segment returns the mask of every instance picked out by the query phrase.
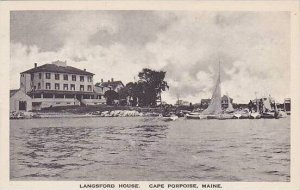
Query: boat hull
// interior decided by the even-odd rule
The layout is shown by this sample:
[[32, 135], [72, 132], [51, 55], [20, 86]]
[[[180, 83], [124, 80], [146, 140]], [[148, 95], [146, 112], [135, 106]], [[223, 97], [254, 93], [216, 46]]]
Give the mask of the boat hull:
[[162, 120], [165, 121], [174, 121], [178, 119], [178, 116], [171, 116], [169, 117], [162, 117]]
[[207, 119], [207, 115], [195, 114], [186, 114], [185, 118], [188, 119]]
[[275, 118], [275, 112], [264, 112], [266, 113], [262, 113], [262, 118], [268, 119], [272, 119]]
[[219, 118], [217, 119], [222, 120], [233, 119], [234, 117], [234, 115], [232, 114], [223, 114], [219, 115]]
[[257, 112], [254, 112], [250, 114], [250, 119], [260, 119], [261, 118], [261, 114]]

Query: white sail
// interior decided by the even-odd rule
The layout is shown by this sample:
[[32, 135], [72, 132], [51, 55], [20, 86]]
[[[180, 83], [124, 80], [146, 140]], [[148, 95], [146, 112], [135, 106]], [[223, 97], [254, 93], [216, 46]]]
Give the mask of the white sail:
[[226, 112], [233, 112], [234, 110], [234, 109], [231, 103], [229, 96], [227, 95], [228, 102], [228, 106], [226, 110]]
[[215, 88], [212, 96], [210, 104], [209, 104], [208, 108], [203, 111], [202, 114], [207, 115], [211, 115], [220, 114], [222, 112], [221, 103], [221, 95], [220, 78], [220, 72], [219, 74]]
[[270, 98], [266, 98], [263, 102], [264, 107], [268, 110], [271, 111], [272, 110], [270, 102]]

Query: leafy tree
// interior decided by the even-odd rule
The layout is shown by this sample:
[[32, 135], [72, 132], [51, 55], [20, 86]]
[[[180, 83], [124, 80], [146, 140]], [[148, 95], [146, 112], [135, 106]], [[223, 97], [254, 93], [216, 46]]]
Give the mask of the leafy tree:
[[119, 94], [119, 98], [122, 99], [127, 99], [127, 98], [129, 95], [129, 90], [127, 86], [126, 86], [122, 88], [121, 88], [118, 93]]
[[[139, 82], [131, 82], [127, 83], [125, 87], [120, 90], [118, 94], [120, 100], [126, 100], [128, 97], [132, 106], [156, 106], [159, 100], [161, 104], [161, 92], [167, 90], [169, 87], [166, 81], [164, 81], [166, 73], [167, 72], [161, 71], [157, 71], [145, 68], [138, 74], [139, 78]], [[112, 103], [112, 99], [115, 99], [113, 98], [109, 98], [107, 103]], [[111, 93], [110, 92], [109, 97], [113, 97], [116, 96]]]
[[143, 92], [143, 87], [141, 83], [133, 82], [128, 82], [130, 83], [126, 84], [127, 91], [130, 101], [131, 99], [131, 104], [132, 106], [143, 105], [142, 100], [144, 95]]
[[138, 84], [140, 84], [142, 88], [142, 92], [143, 96], [141, 98], [141, 102], [146, 106], [153, 106], [157, 105], [157, 100], [159, 100], [161, 104], [161, 92], [167, 90], [169, 87], [166, 81], [164, 81], [166, 74], [166, 72], [162, 71], [157, 71], [146, 68], [144, 68], [138, 75], [140, 80], [139, 80]]
[[119, 94], [113, 90], [109, 90], [104, 93], [104, 97], [106, 98], [106, 104], [108, 105], [112, 105], [114, 104], [114, 100], [118, 100], [119, 98]]

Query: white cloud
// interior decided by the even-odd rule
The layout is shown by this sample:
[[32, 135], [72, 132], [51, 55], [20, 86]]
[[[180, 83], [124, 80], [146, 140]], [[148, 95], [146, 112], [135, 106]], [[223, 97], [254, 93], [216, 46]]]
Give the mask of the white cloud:
[[[171, 89], [162, 96], [168, 101], [174, 103], [178, 94], [184, 99], [194, 102], [200, 102], [201, 98], [209, 98], [214, 84], [219, 59], [221, 60], [222, 70], [222, 92], [230, 95], [237, 102], [247, 102], [250, 98], [254, 98], [255, 91], [260, 95], [270, 94], [280, 101], [289, 96], [290, 73], [289, 58], [289, 15], [284, 12], [203, 12], [139, 12], [132, 16], [116, 11], [112, 12], [106, 11], [100, 13], [90, 12], [84, 12], [68, 14], [62, 19], [57, 19], [51, 34], [58, 37], [52, 41], [63, 39], [63, 46], [51, 51], [42, 51], [40, 46], [13, 41], [11, 45], [11, 87], [16, 89], [19, 85], [19, 73], [32, 67], [35, 62], [40, 64], [49, 63], [56, 60], [67, 60], [69, 65], [93, 72], [97, 82], [102, 78], [107, 80], [113, 77], [121, 80], [125, 83], [133, 80], [133, 78], [142, 68], [147, 67], [154, 69], [162, 69], [167, 71], [167, 80]], [[133, 20], [128, 22], [128, 17]], [[144, 27], [149, 26], [149, 31]]]

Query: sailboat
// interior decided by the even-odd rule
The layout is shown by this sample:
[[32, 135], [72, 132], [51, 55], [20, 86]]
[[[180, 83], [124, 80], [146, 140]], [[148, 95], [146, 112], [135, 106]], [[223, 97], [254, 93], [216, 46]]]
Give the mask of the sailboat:
[[226, 108], [225, 113], [233, 113], [234, 111], [234, 109], [230, 99], [228, 95], [227, 93], [227, 95], [228, 107]]
[[259, 102], [257, 98], [257, 94], [256, 96], [256, 111], [251, 113], [250, 114], [250, 119], [260, 119], [261, 117], [261, 115], [259, 111]]
[[228, 104], [228, 107], [226, 108], [222, 114], [221, 113], [218, 119], [223, 120], [228, 119], [232, 119], [234, 118], [233, 111], [234, 113], [234, 109], [230, 99], [228, 95], [228, 93], [226, 96]]
[[[189, 119], [223, 119], [221, 115], [225, 116], [222, 109], [221, 102], [221, 89], [220, 82], [221, 84], [220, 75], [220, 61], [219, 63], [219, 71], [217, 80], [215, 86], [210, 103], [207, 109], [200, 113], [191, 113], [186, 115], [186, 118]], [[229, 101], [230, 103], [230, 100]]]
[[[263, 101], [263, 109], [262, 118], [268, 118], [266, 119], [275, 118], [277, 119], [281, 117], [281, 114], [280, 116], [276, 105], [276, 104], [275, 100], [269, 95], [269, 97], [268, 98], [264, 98]], [[271, 103], [274, 104], [274, 108], [272, 108]]]

